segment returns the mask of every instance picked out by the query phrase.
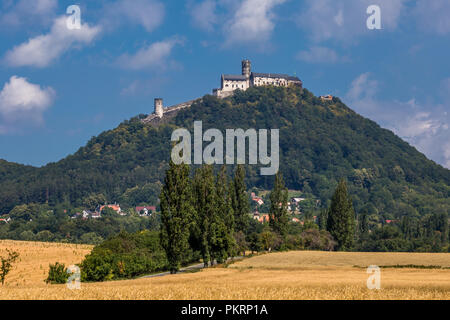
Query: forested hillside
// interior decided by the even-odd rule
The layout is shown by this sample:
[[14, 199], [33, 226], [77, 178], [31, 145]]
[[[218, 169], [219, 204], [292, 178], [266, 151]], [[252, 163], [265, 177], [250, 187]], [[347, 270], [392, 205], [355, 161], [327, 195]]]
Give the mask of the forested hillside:
[[[398, 217], [405, 215], [416, 217], [431, 213], [448, 213], [450, 208], [450, 171], [428, 159], [414, 148], [389, 131], [352, 111], [337, 98], [324, 102], [305, 89], [293, 88], [255, 87], [223, 100], [207, 95], [193, 104], [191, 108], [182, 110], [169, 123], [155, 126], [141, 124], [140, 116], [124, 122], [116, 128], [93, 138], [75, 153], [56, 163], [52, 163], [40, 168], [31, 168], [4, 162], [0, 162], [0, 213], [7, 213], [19, 204], [48, 202], [50, 206], [63, 203], [81, 207], [89, 197], [102, 195], [112, 202], [116, 201], [126, 206], [133, 206], [143, 202], [156, 204], [161, 184], [170, 159], [171, 135], [176, 127], [187, 127], [192, 133], [193, 121], [203, 120], [203, 131], [209, 128], [218, 128], [223, 132], [228, 128], [280, 129], [280, 167], [288, 188], [299, 190], [320, 200], [319, 206], [326, 207], [340, 177], [349, 181], [349, 189], [357, 213], [380, 214]], [[260, 176], [258, 166], [247, 166], [247, 186], [271, 189], [274, 177]]]

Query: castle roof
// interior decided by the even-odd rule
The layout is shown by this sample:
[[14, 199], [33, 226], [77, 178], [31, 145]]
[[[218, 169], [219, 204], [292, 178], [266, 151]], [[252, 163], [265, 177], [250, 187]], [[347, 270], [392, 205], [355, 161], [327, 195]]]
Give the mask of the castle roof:
[[246, 76], [242, 75], [232, 75], [224, 74], [226, 75], [222, 75], [222, 76], [224, 80], [239, 81], [245, 81], [247, 80]]
[[273, 78], [280, 78], [285, 79], [291, 81], [302, 81], [297, 77], [291, 76], [284, 74], [265, 73], [258, 73], [252, 72], [252, 77], [256, 77]]

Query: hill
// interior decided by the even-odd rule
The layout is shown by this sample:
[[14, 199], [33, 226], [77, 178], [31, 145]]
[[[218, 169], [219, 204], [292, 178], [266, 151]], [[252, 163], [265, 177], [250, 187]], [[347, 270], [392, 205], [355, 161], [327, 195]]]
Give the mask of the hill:
[[[35, 168], [0, 162], [0, 177], [2, 184], [0, 192], [0, 212], [8, 212], [17, 205], [25, 203], [48, 203], [52, 205], [60, 203], [81, 206], [89, 196], [104, 195], [108, 200], [131, 206], [141, 203], [151, 203], [156, 204], [162, 179], [169, 161], [171, 146], [170, 137], [176, 127], [185, 127], [192, 131], [194, 121], [203, 120], [203, 131], [211, 127], [223, 131], [228, 128], [280, 129], [280, 168], [290, 189], [299, 190], [320, 200], [320, 205], [325, 206], [340, 178], [345, 177], [349, 182], [349, 190], [353, 198], [356, 211], [396, 218], [405, 215], [418, 217], [430, 213], [448, 213], [450, 209], [450, 171], [428, 159], [414, 148], [390, 131], [382, 128], [374, 122], [359, 115], [345, 105], [336, 97], [331, 101], [323, 101], [305, 89], [294, 88], [254, 87], [223, 100], [207, 95], [195, 102], [191, 108], [181, 110], [169, 121], [156, 126], [142, 124], [143, 115], [125, 121], [116, 128], [102, 133], [92, 139], [75, 153], [58, 162], [49, 164], [41, 168]], [[271, 188], [273, 177], [260, 176], [258, 166], [247, 166], [247, 187]]]

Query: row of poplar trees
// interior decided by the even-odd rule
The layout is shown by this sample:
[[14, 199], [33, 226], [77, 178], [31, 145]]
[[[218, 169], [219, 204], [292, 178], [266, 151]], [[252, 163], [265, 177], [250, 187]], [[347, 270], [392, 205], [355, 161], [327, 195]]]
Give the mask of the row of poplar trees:
[[201, 253], [205, 267], [215, 262], [222, 263], [235, 254], [236, 245], [234, 234], [240, 231], [244, 232], [248, 226], [248, 214], [250, 210], [246, 193], [245, 178], [245, 172], [243, 166], [237, 166], [233, 181], [228, 179], [225, 166], [215, 175], [212, 165], [205, 165], [196, 169], [192, 180], [190, 176], [190, 167], [185, 164], [176, 165], [172, 161], [166, 173], [165, 182], [160, 195], [161, 217], [161, 243], [166, 252], [171, 273], [175, 273], [180, 269], [182, 262], [189, 259], [188, 254], [193, 250]]
[[[215, 262], [222, 263], [237, 253], [236, 235], [244, 236], [249, 226], [249, 203], [246, 191], [245, 180], [245, 171], [243, 165], [238, 165], [233, 180], [228, 179], [225, 165], [215, 176], [212, 165], [205, 165], [197, 168], [192, 180], [190, 176], [190, 167], [185, 164], [176, 165], [172, 161], [166, 173], [165, 182], [160, 195], [161, 217], [161, 243], [166, 252], [170, 270], [172, 274], [178, 271], [182, 263], [189, 260], [188, 256], [193, 250], [201, 253], [205, 267]], [[348, 194], [345, 181], [341, 179], [332, 198], [330, 208], [324, 211], [319, 218], [319, 225], [323, 224], [336, 241], [338, 250], [350, 250], [353, 244], [355, 228], [355, 215], [352, 204], [352, 200]], [[288, 210], [288, 192], [280, 172], [275, 175], [274, 187], [270, 195], [270, 203], [269, 224], [272, 230], [278, 234], [284, 239], [288, 232], [289, 215]]]

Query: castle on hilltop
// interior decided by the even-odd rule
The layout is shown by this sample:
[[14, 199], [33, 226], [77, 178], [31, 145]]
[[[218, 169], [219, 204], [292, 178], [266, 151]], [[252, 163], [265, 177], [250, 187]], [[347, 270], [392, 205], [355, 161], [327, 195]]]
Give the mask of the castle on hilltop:
[[292, 85], [302, 87], [302, 81], [297, 77], [291, 76], [284, 74], [260, 73], [251, 72], [251, 64], [250, 60], [242, 60], [242, 75], [221, 75], [221, 89], [213, 89], [213, 95], [222, 98], [232, 95], [235, 90], [239, 89], [245, 91], [250, 87], [257, 86], [271, 85], [276, 86], [282, 86], [286, 87]]
[[[286, 87], [292, 85], [302, 87], [303, 85], [302, 81], [297, 77], [284, 74], [260, 73], [251, 72], [251, 61], [246, 59], [242, 61], [242, 75], [221, 75], [221, 88], [213, 89], [213, 94], [221, 99], [232, 95], [236, 89], [246, 91], [249, 87], [270, 85], [275, 86], [281, 86]], [[179, 110], [190, 107], [196, 100], [189, 101], [166, 108], [163, 105], [163, 99], [159, 98], [155, 98], [154, 103], [154, 112], [141, 121], [145, 123], [159, 123], [163, 118], [172, 118]]]

